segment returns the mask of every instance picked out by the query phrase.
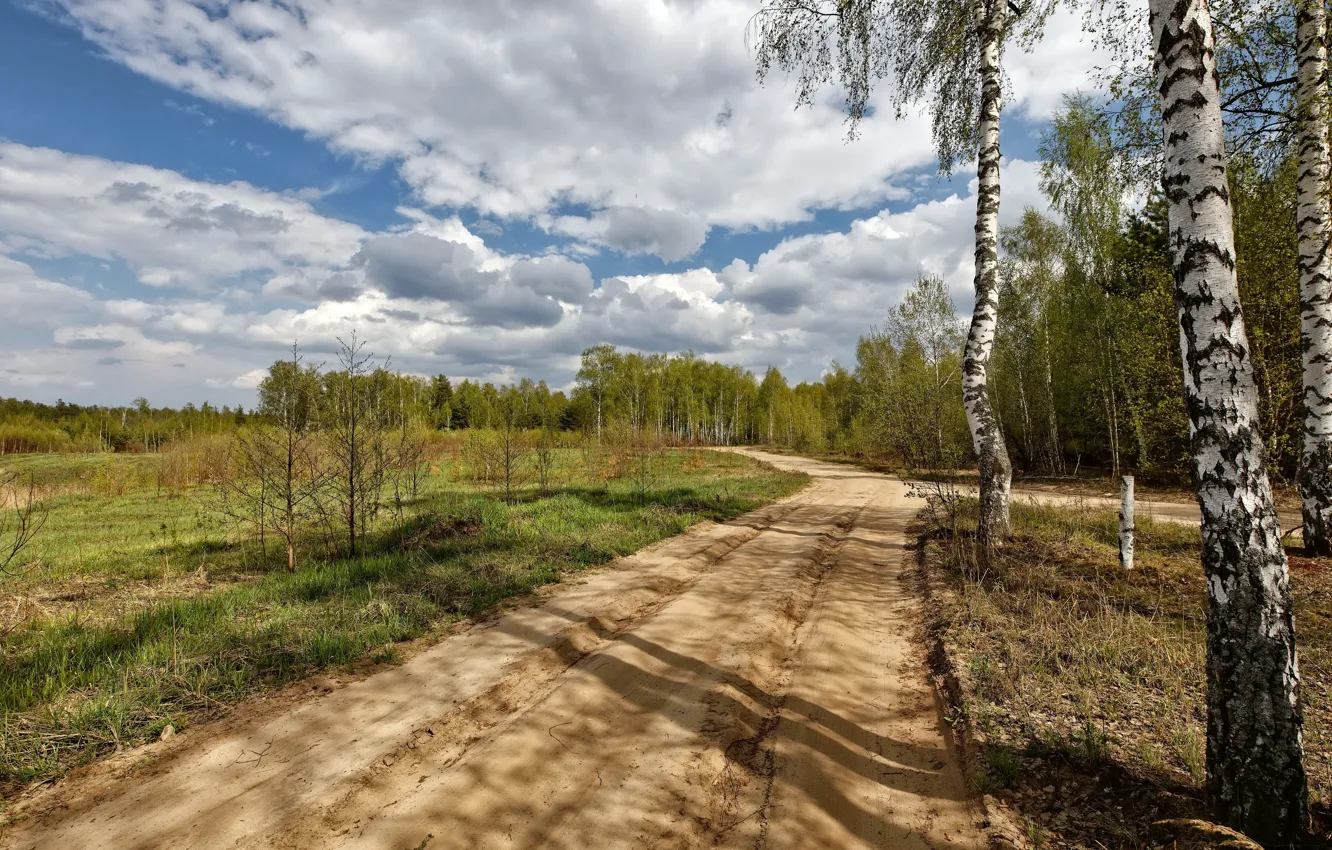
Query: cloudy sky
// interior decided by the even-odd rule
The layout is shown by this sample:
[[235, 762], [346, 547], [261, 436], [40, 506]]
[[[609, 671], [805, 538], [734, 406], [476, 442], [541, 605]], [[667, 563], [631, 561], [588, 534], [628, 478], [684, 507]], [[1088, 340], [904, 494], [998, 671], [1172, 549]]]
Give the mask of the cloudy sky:
[[[778, 78], [759, 88], [743, 31], [759, 0], [63, 0], [0, 0], [0, 370], [0, 395], [118, 405], [143, 394], [155, 403], [251, 403], [255, 376], [295, 340], [322, 361], [336, 336], [356, 330], [402, 371], [503, 381], [525, 374], [565, 386], [583, 348], [601, 341], [650, 352], [687, 350], [758, 370], [773, 363], [794, 379], [817, 379], [833, 358], [852, 363], [856, 338], [881, 319], [921, 271], [943, 274], [961, 308], [969, 302], [973, 174], [938, 179], [926, 120], [873, 114], [849, 144], [836, 90], [812, 108], [793, 110], [793, 89]], [[1033, 163], [1040, 132], [1065, 93], [1089, 87], [1099, 59], [1071, 13], [1062, 13], [1037, 53], [1009, 55], [1012, 94], [1004, 120], [1004, 219], [1041, 204]]]

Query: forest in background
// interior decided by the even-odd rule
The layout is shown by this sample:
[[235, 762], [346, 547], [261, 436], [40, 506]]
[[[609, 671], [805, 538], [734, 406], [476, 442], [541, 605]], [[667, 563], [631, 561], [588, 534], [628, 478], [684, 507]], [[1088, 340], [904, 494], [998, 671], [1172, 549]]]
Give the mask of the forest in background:
[[[1043, 140], [1042, 184], [1054, 215], [1027, 209], [1017, 225], [1003, 230], [1003, 289], [990, 388], [1016, 470], [1029, 476], [1134, 472], [1148, 480], [1183, 483], [1187, 478], [1188, 424], [1181, 393], [1181, 365], [1162, 198], [1154, 194], [1130, 207], [1131, 183], [1117, 165], [1110, 119], [1084, 99], [1067, 102]], [[831, 363], [820, 381], [792, 384], [774, 367], [762, 375], [692, 354], [640, 354], [601, 344], [587, 350], [570, 393], [527, 379], [508, 385], [403, 374], [373, 367], [373, 404], [400, 425], [437, 430], [513, 428], [594, 434], [610, 426], [668, 443], [698, 445], [769, 444], [801, 451], [883, 459], [913, 469], [961, 466], [973, 459], [961, 398], [963, 327], [941, 279], [923, 274], [912, 290], [857, 342], [855, 364]], [[1299, 461], [1301, 410], [1294, 161], [1237, 156], [1231, 171], [1241, 294], [1260, 394], [1260, 412], [1271, 474], [1279, 484], [1293, 481]], [[274, 412], [262, 403], [248, 409], [209, 405], [157, 408], [142, 398], [120, 408], [0, 400], [0, 452], [155, 451], [185, 439], [230, 434]]]

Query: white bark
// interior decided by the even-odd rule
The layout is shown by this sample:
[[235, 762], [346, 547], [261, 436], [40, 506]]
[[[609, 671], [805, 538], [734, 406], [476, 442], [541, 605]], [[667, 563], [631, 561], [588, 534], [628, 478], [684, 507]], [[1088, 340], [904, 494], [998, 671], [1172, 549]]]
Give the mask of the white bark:
[[1165, 140], [1163, 187], [1168, 202], [1175, 302], [1179, 315], [1194, 480], [1202, 515], [1202, 559], [1208, 587], [1208, 648], [1207, 793], [1216, 818], [1267, 846], [1284, 846], [1303, 839], [1309, 825], [1298, 694], [1299, 680], [1287, 566], [1258, 430], [1257, 392], [1238, 292], [1232, 212], [1228, 188], [1220, 98], [1210, 11], [1206, 0], [1150, 0], [1149, 8]]
[[1045, 338], [1042, 346], [1045, 373], [1044, 374], [1048, 415], [1047, 421], [1050, 458], [1049, 469], [1054, 474], [1063, 474], [1065, 470], [1061, 441], [1058, 430], [1058, 418], [1053, 387], [1050, 351], [1051, 344], [1048, 326], [1048, 304], [1043, 308], [1046, 312], [1046, 327]]
[[1121, 478], [1121, 508], [1119, 516], [1119, 558], [1121, 567], [1127, 570], [1133, 569], [1134, 563], [1134, 535], [1135, 529], [1134, 506], [1134, 476], [1126, 475]]
[[1332, 290], [1332, 255], [1329, 251], [1332, 225], [1328, 191], [1329, 155], [1327, 91], [1328, 75], [1326, 38], [1327, 14], [1322, 0], [1300, 0], [1297, 12], [1298, 83], [1297, 103], [1300, 122], [1298, 202], [1298, 260], [1300, 280], [1301, 334], [1305, 418], [1299, 483], [1302, 501], [1303, 533], [1306, 548], [1317, 554], [1332, 554]]
[[1002, 91], [1000, 67], [1000, 49], [1007, 7], [1006, 0], [977, 0], [973, 10], [981, 36], [981, 97], [979, 127], [977, 217], [975, 227], [975, 307], [964, 353], [963, 376], [963, 399], [975, 451], [979, 459], [980, 487], [980, 537], [986, 545], [1003, 539], [1008, 533], [1011, 468], [1002, 433], [987, 392], [987, 372], [995, 337], [998, 291], [998, 244], [1000, 192], [1000, 115]]

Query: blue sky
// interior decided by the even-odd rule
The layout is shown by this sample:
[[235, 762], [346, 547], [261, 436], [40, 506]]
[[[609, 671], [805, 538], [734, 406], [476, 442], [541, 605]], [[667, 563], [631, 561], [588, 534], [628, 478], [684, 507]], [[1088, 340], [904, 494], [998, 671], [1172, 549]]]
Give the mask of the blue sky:
[[[744, 0], [650, 0], [631, 9], [587, 0], [536, 9], [526, 0], [477, 5], [404, 0], [378, 18], [352, 2], [216, 4], [208, 15], [184, 0], [0, 2], [0, 284], [17, 308], [3, 321], [10, 368], [0, 373], [0, 395], [118, 404], [141, 393], [160, 403], [249, 401], [256, 375], [294, 338], [317, 352], [354, 327], [407, 371], [501, 380], [523, 374], [567, 384], [581, 348], [604, 341], [646, 350], [689, 349], [758, 370], [773, 362], [794, 378], [816, 379], [831, 359], [851, 361], [856, 337], [883, 317], [919, 272], [942, 273], [965, 308], [970, 274], [970, 172], [937, 178], [925, 120], [873, 114], [856, 142], [846, 143], [836, 93], [798, 113], [781, 81], [758, 88], [743, 44]], [[1095, 58], [1079, 40], [1075, 21], [1058, 19], [1037, 54], [1010, 57], [1014, 97], [1004, 127], [1006, 217], [1040, 201], [1033, 162], [1041, 130], [1062, 95], [1087, 84]]]

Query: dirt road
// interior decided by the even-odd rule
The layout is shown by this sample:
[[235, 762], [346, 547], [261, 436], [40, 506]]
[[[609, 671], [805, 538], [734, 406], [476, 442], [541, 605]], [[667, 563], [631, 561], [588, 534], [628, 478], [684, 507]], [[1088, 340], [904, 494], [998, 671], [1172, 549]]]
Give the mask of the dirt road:
[[[1018, 486], [1013, 489], [1012, 498], [1016, 501], [1027, 501], [1062, 506], [1119, 512], [1120, 504], [1119, 498], [1096, 496], [1075, 496], [1033, 488], [1025, 488]], [[1171, 502], [1136, 499], [1135, 504], [1135, 518], [1149, 517], [1155, 520], [1192, 525], [1200, 525], [1200, 509], [1194, 501]], [[1299, 533], [1302, 521], [1298, 511], [1279, 510], [1278, 514], [1281, 528], [1285, 531]]]
[[[1119, 512], [1120, 504], [1119, 498], [1093, 496], [1077, 496], [1031, 488], [1013, 487], [1012, 499], [1017, 502], [1032, 502], [1053, 505]], [[1149, 517], [1155, 520], [1196, 525], [1200, 523], [1200, 510], [1195, 502], [1164, 502], [1139, 499], [1135, 499], [1135, 518]], [[1283, 528], [1287, 519], [1283, 516]]]
[[541, 606], [517, 609], [420, 653], [401, 666], [316, 695], [284, 711], [191, 731], [124, 775], [69, 779], [0, 838], [6, 848], [73, 848], [484, 848], [978, 848], [985, 846], [911, 635], [920, 620], [904, 574], [904, 526], [919, 506], [893, 478], [844, 466], [754, 453], [779, 466], [807, 471], [815, 481], [798, 495], [728, 524], [701, 526], [554, 591]]

